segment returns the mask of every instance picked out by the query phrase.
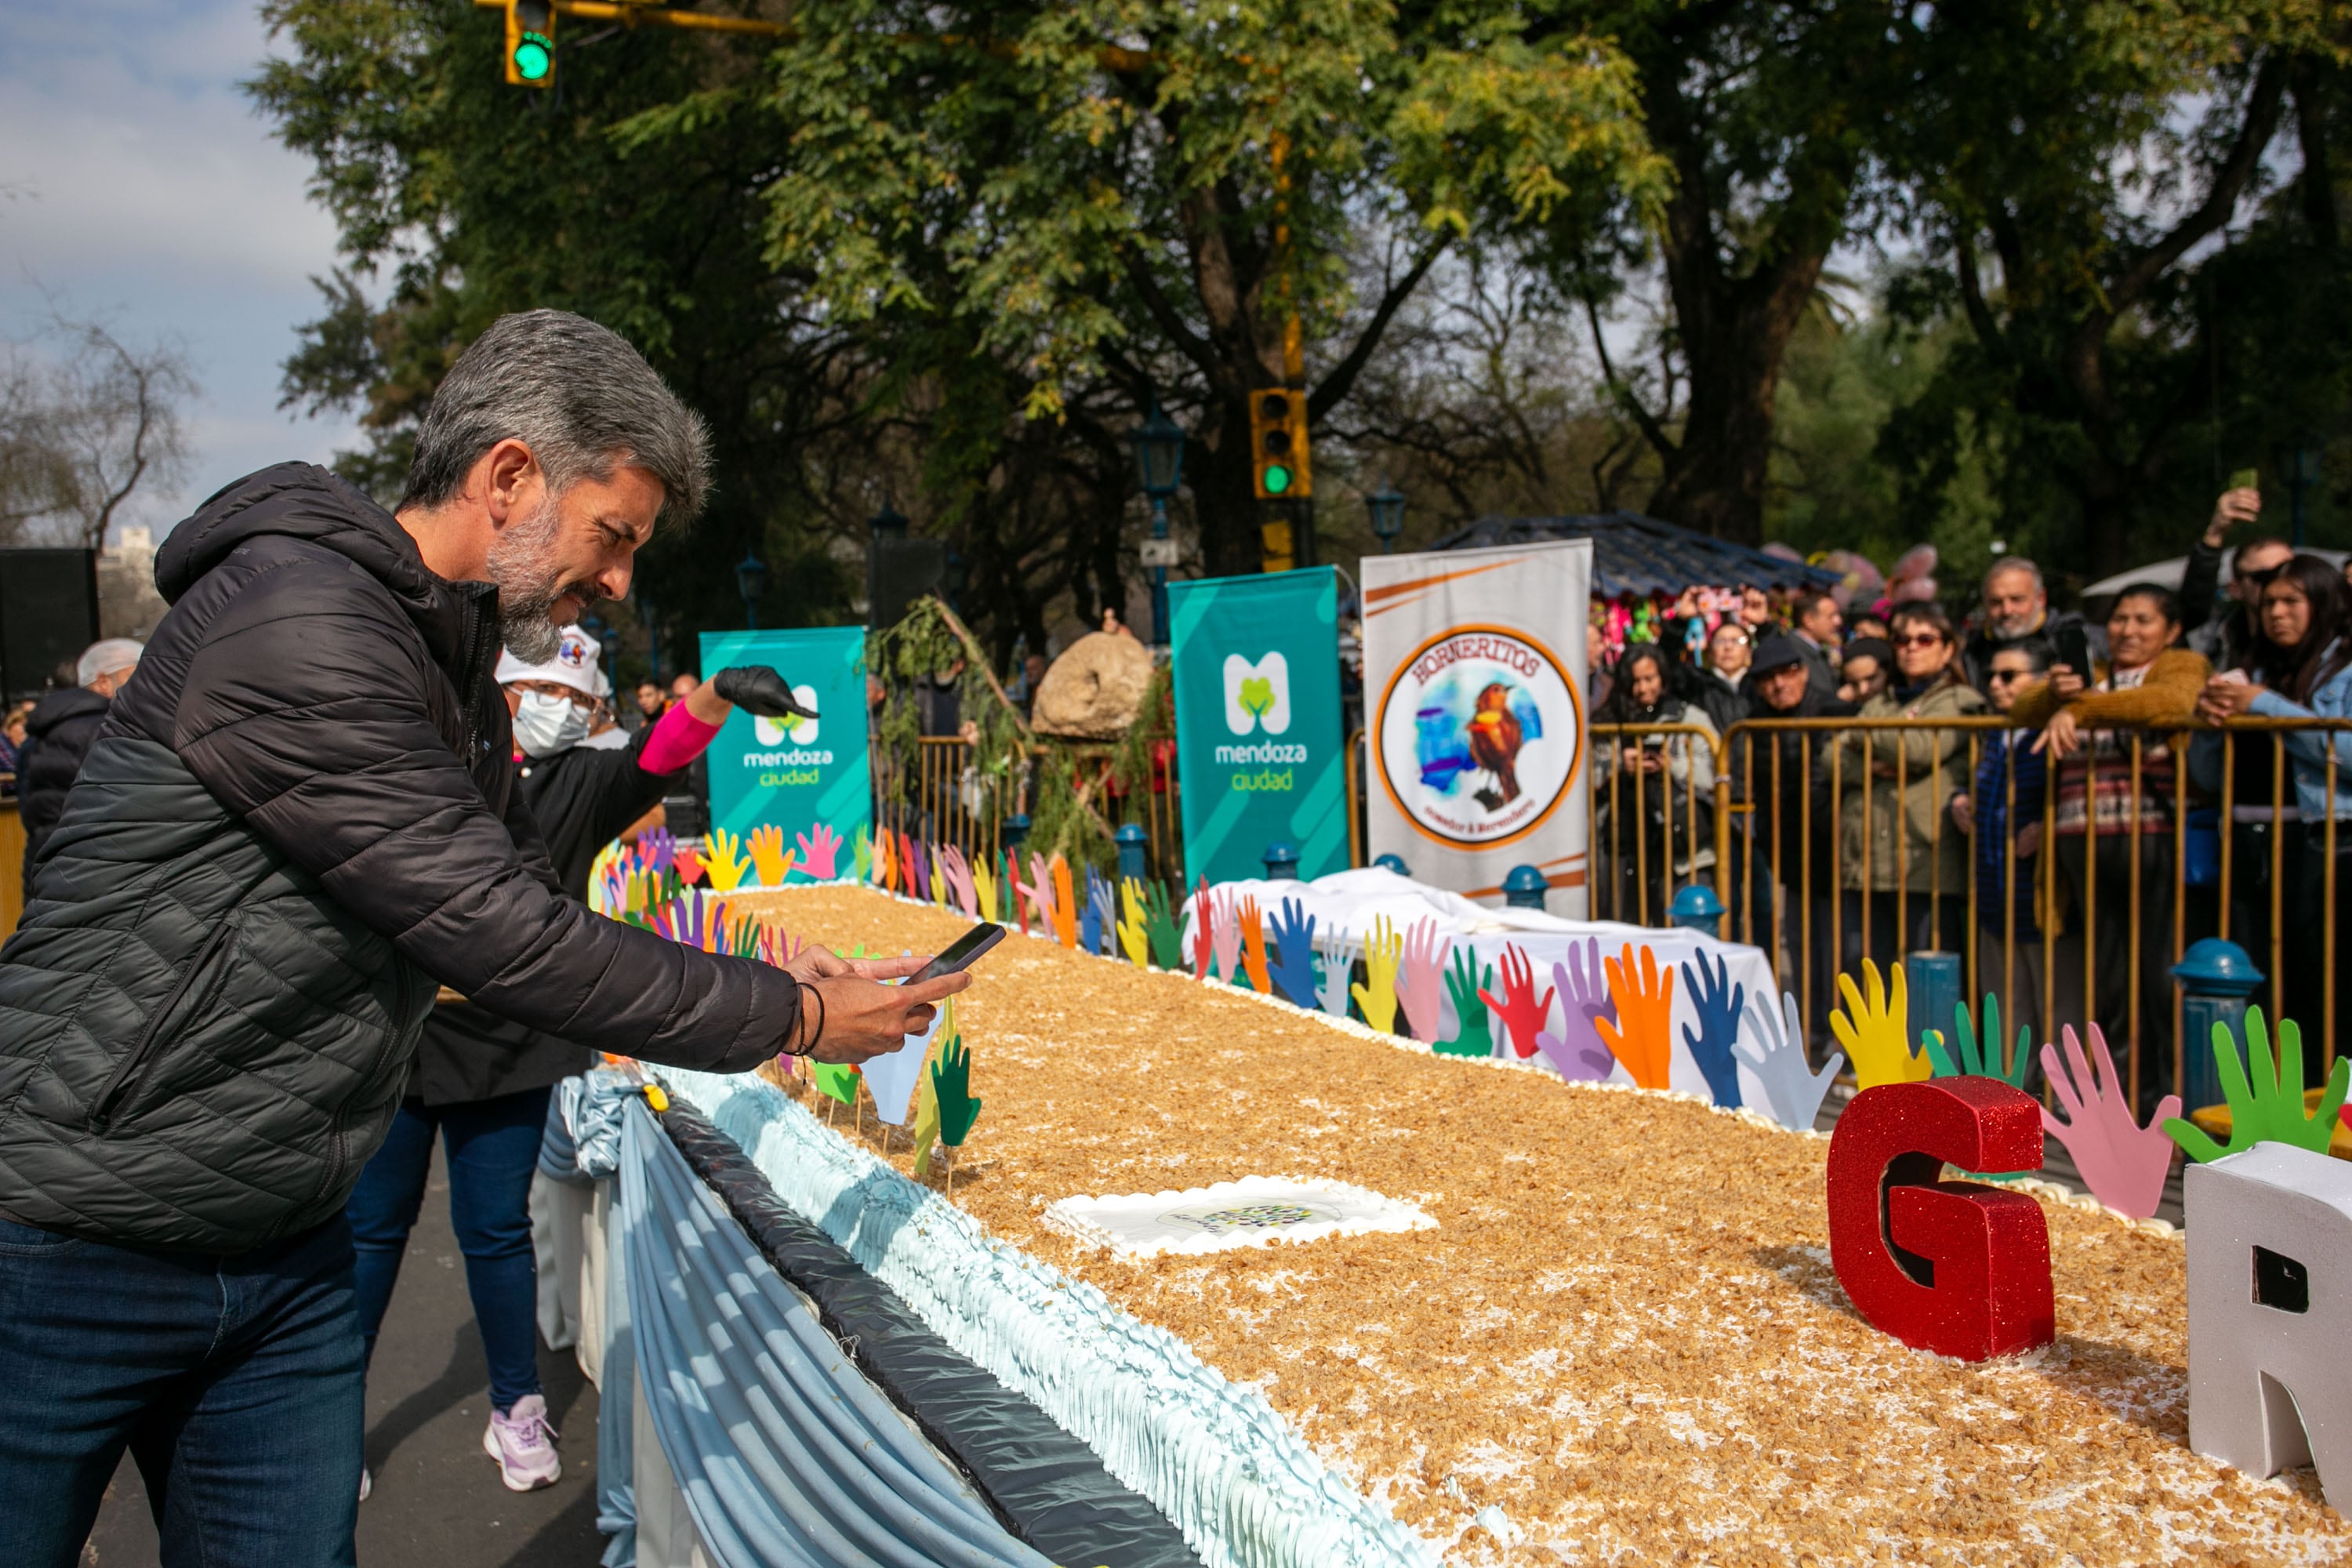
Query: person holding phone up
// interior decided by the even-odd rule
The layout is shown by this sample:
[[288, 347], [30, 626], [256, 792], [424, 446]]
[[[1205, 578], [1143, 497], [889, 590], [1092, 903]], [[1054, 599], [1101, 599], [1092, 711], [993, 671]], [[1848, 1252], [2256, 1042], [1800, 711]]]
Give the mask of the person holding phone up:
[[[2294, 552], [2285, 540], [2270, 535], [2241, 540], [2232, 554], [2227, 548], [2231, 529], [2258, 522], [2263, 507], [2256, 469], [2244, 469], [2232, 476], [2231, 487], [2219, 497], [2209, 522], [2189, 554], [2179, 595], [2187, 645], [2206, 656], [2216, 669], [2241, 668], [2261, 638], [2255, 617], [2263, 588], [2277, 575]], [[2230, 579], [2225, 593], [2220, 584], [2226, 555]]]

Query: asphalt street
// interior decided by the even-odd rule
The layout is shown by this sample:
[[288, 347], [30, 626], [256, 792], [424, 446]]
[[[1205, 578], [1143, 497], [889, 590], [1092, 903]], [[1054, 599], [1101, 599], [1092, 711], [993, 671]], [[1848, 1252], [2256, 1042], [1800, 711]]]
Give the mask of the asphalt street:
[[[465, 1284], [463, 1263], [448, 1219], [446, 1173], [437, 1149], [428, 1193], [378, 1345], [369, 1384], [366, 1452], [374, 1475], [373, 1496], [359, 1509], [358, 1562], [402, 1568], [593, 1568], [604, 1545], [594, 1527], [596, 1390], [582, 1375], [571, 1352], [540, 1351], [541, 1370], [553, 1424], [562, 1435], [563, 1478], [553, 1487], [524, 1495], [507, 1491], [480, 1444], [488, 1415], [487, 1372]], [[140, 1473], [127, 1457], [112, 1484], [82, 1561], [86, 1568], [157, 1568], [158, 1544]]]

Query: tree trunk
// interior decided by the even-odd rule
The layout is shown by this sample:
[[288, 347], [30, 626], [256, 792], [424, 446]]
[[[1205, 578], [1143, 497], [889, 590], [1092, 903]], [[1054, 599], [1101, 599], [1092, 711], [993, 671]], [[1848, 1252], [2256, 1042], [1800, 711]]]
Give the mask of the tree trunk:
[[1193, 493], [1204, 572], [1211, 576], [1247, 574], [1263, 570], [1263, 547], [1259, 526], [1260, 503], [1255, 500], [1247, 403], [1219, 398], [1213, 405], [1215, 426], [1188, 445], [1187, 479]]

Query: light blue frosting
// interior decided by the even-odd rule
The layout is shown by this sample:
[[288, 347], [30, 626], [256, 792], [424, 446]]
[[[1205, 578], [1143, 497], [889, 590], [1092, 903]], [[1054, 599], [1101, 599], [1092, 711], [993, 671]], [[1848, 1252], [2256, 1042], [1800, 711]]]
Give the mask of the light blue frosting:
[[930, 1329], [1093, 1448], [1115, 1478], [1153, 1501], [1177, 1526], [1208, 1568], [1435, 1568], [1438, 1552], [1327, 1468], [1256, 1391], [1237, 1386], [1203, 1364], [1181, 1341], [1122, 1311], [1099, 1290], [989, 1237], [977, 1220], [836, 1134], [763, 1079], [651, 1068], [742, 1148], [779, 1194], [893, 1289]]

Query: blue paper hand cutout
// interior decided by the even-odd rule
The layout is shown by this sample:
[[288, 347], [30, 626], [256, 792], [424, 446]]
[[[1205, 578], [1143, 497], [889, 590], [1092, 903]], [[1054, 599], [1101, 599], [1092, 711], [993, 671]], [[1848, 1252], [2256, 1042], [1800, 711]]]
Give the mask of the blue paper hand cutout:
[[1695, 954], [1696, 968], [1687, 961], [1681, 965], [1688, 996], [1697, 1016], [1698, 1028], [1684, 1025], [1683, 1038], [1708, 1084], [1717, 1105], [1728, 1109], [1739, 1108], [1742, 1102], [1734, 1049], [1745, 1002], [1744, 985], [1727, 984], [1727, 962], [1718, 957], [1710, 971], [1707, 954], [1703, 951]]
[[1300, 1007], [1314, 1007], [1317, 1000], [1314, 939], [1316, 921], [1298, 899], [1285, 899], [1273, 918], [1269, 931], [1275, 948], [1269, 965], [1272, 981], [1283, 998]]
[[1088, 866], [1087, 869], [1087, 905], [1081, 917], [1080, 945], [1084, 951], [1098, 954], [1107, 952], [1116, 927], [1116, 907], [1114, 890], [1108, 881]]

